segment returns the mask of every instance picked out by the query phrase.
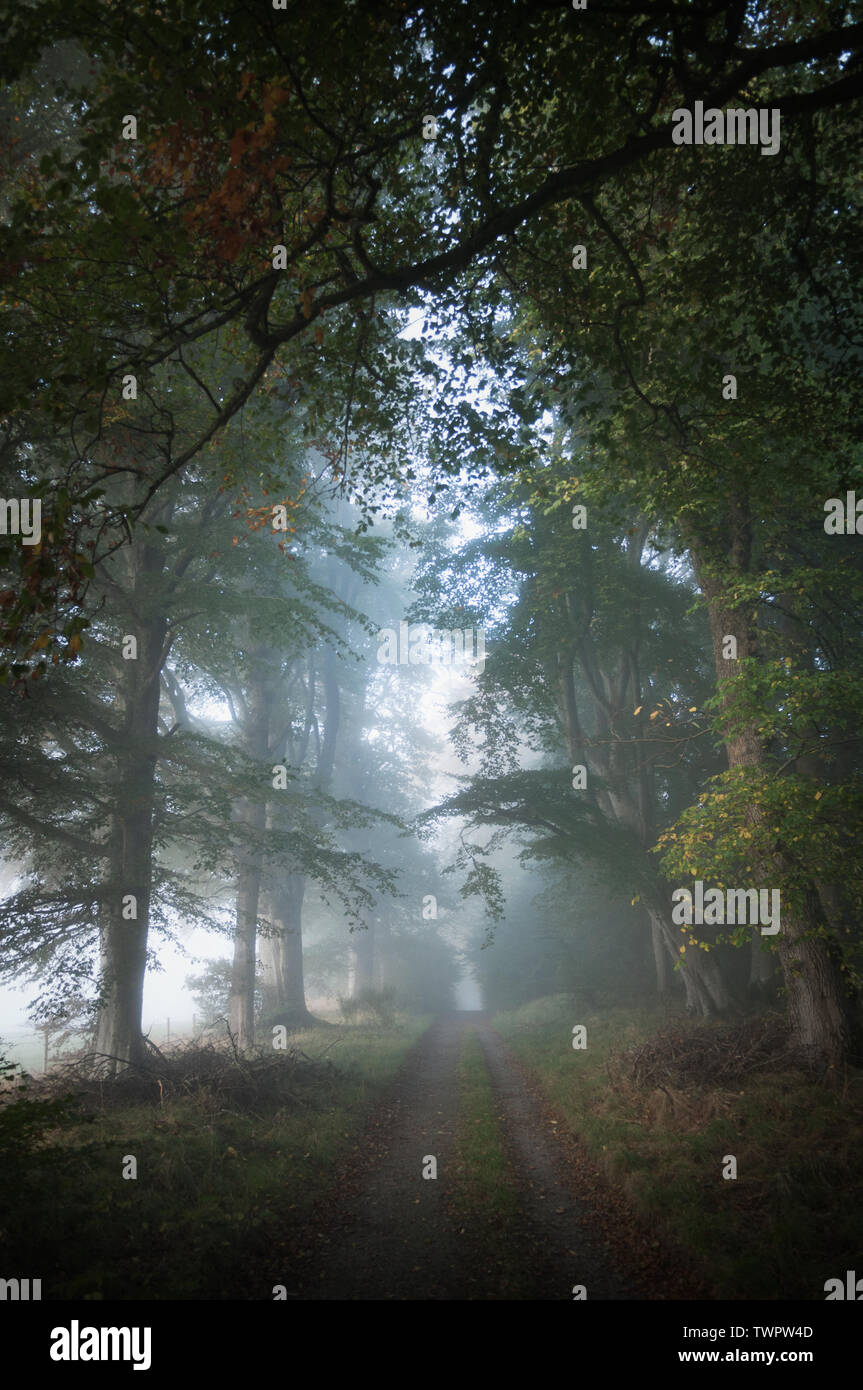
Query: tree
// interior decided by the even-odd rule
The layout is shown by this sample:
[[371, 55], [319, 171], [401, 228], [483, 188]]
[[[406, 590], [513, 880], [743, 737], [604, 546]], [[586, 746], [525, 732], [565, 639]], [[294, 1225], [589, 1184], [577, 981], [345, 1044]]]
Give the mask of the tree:
[[[548, 282], [523, 320], [558, 353], [556, 371], [574, 357], [579, 322], [591, 321], [590, 371], [577, 372], [567, 413], [590, 422], [591, 444], [582, 472], [584, 500], [608, 498], [624, 486], [644, 514], [675, 528], [697, 575], [710, 620], [719, 697], [715, 710], [729, 765], [729, 783], [739, 790], [740, 838], [758, 840], [763, 856], [743, 858], [750, 877], [781, 884], [786, 905], [778, 945], [795, 1039], [816, 1058], [835, 1065], [858, 1045], [842, 950], [811, 873], [801, 873], [781, 819], [773, 815], [763, 789], [795, 762], [805, 727], [828, 757], [847, 719], [847, 683], [822, 679], [834, 660], [817, 639], [803, 643], [813, 680], [794, 691], [800, 717], [790, 746], [781, 701], [789, 634], [764, 617], [780, 607], [792, 625], [813, 633], [822, 625], [814, 593], [851, 580], [856, 597], [857, 576], [837, 550], [818, 546], [818, 579], [796, 562], [809, 516], [821, 531], [824, 497], [837, 493], [837, 473], [854, 476], [859, 449], [859, 240], [854, 239], [855, 205], [844, 150], [858, 119], [852, 111], [804, 118], [786, 133], [788, 151], [770, 180], [732, 149], [686, 152], [676, 168], [646, 169], [631, 190], [628, 211], [611, 188], [589, 204], [595, 230], [595, 275], [575, 291], [564, 318]], [[842, 687], [842, 698], [824, 721], [826, 694]], [[759, 84], [758, 101], [771, 101], [770, 88]], [[804, 691], [813, 698], [808, 710], [799, 705]]]
[[[493, 650], [475, 696], [463, 704], [456, 735], [463, 757], [478, 764], [465, 789], [446, 802], [448, 814], [469, 816], [469, 824], [519, 827], [532, 833], [524, 856], [584, 860], [601, 869], [608, 886], [628, 883], [630, 896], [642, 904], [651, 928], [658, 987], [664, 989], [669, 962], [680, 966], [690, 1009], [705, 1016], [729, 1007], [731, 999], [716, 953], [682, 951], [670, 919], [670, 896], [649, 853], [676, 806], [682, 811], [711, 761], [702, 754], [704, 722], [692, 717], [710, 690], [704, 629], [685, 615], [693, 593], [685, 576], [672, 574], [649, 544], [644, 520], [591, 509], [589, 528], [574, 530], [571, 497], [576, 495], [571, 463], [554, 459], [521, 488], [490, 490], [482, 536], [466, 547], [455, 564], [450, 556], [443, 602], [448, 609], [476, 588], [474, 569], [482, 568], [485, 615], [476, 618], [490, 628]], [[436, 552], [425, 561], [425, 605], [438, 601], [440, 557]]]
[[[559, 210], [604, 218], [596, 197], [631, 207], [632, 182], [676, 160], [669, 114], [696, 91], [707, 106], [722, 105], [756, 87], [761, 98], [780, 91], [784, 124], [847, 108], [863, 89], [857, 62], [863, 25], [819, 15], [790, 18], [782, 5], [712, 5], [695, 16], [668, 2], [645, 13], [633, 0], [564, 15], [558, 7], [480, 2], [467, 14], [455, 0], [430, 8], [381, 1], [373, 7], [226, 10], [219, 0], [188, 10], [181, 0], [166, 0], [156, 15], [137, 4], [109, 12], [89, 0], [70, 9], [55, 0], [17, 10], [10, 23], [3, 75], [14, 95], [26, 91], [46, 47], [45, 35], [91, 61], [86, 80], [66, 71], [53, 84], [73, 125], [35, 167], [31, 157], [7, 169], [9, 215], [0, 246], [7, 279], [19, 295], [8, 314], [17, 345], [3, 365], [12, 412], [34, 397], [69, 453], [60, 477], [44, 483], [49, 540], [39, 558], [15, 549], [19, 574], [3, 602], [6, 642], [25, 669], [34, 620], [58, 629], [81, 607], [87, 581], [76, 560], [80, 523], [117, 544], [129, 513], [93, 494], [93, 465], [78, 439], [100, 440], [104, 402], [117, 399], [125, 375], [141, 376], [232, 325], [236, 384], [224, 395], [196, 377], [208, 418], [197, 431], [179, 435], [168, 412], [151, 418], [151, 441], [161, 458], [160, 479], [139, 480], [132, 516], [253, 398], [278, 360], [297, 386], [314, 373], [320, 333], [356, 340], [356, 381], [381, 340], [380, 305], [409, 290], [442, 293], [455, 286], [470, 304], [507, 247], [519, 247], [523, 228], [542, 257]], [[444, 437], [438, 468], [454, 476], [464, 464], [464, 422]], [[441, 127], [431, 158], [426, 155], [422, 124], [431, 106]], [[59, 284], [53, 268], [69, 261], [75, 273]], [[122, 139], [129, 112], [139, 126], [136, 139]], [[563, 252], [555, 235], [552, 262], [562, 274]], [[69, 497], [83, 498], [80, 521], [67, 507]], [[577, 87], [581, 97], [574, 119], [569, 93]]]

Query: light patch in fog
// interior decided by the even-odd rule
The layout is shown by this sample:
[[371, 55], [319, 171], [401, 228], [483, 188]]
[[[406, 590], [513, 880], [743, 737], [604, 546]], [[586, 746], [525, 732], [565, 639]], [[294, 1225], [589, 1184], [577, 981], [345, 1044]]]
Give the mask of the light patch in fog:
[[460, 1011], [478, 1011], [483, 1009], [481, 992], [477, 981], [469, 976], [465, 976], [457, 984], [455, 990], [455, 1008]]

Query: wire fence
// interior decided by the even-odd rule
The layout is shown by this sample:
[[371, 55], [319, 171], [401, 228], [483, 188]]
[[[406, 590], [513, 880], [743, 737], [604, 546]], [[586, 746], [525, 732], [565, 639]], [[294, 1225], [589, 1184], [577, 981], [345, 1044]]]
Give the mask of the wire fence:
[[[49, 1032], [47, 1040], [44, 1031], [12, 1026], [0, 1031], [0, 1054], [30, 1073], [41, 1074], [48, 1070], [53, 1062], [68, 1058], [80, 1049], [85, 1040], [83, 1035], [68, 1037], [58, 1049]], [[203, 1019], [194, 1013], [190, 1018], [180, 1019], [167, 1018], [151, 1023], [144, 1031], [159, 1047], [195, 1037], [203, 1024]]]

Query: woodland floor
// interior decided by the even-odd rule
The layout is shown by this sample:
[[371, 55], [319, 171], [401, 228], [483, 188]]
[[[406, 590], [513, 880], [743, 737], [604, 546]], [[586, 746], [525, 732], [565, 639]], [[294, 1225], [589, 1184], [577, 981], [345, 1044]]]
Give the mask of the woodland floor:
[[[710, 1297], [676, 1253], [660, 1245], [651, 1229], [631, 1211], [621, 1191], [610, 1185], [538, 1092], [484, 1016], [476, 1013], [439, 1018], [416, 1044], [386, 1098], [372, 1114], [348, 1159], [340, 1164], [328, 1198], [318, 1204], [311, 1219], [277, 1238], [272, 1277], [291, 1300], [425, 1300], [574, 1299], [573, 1286], [584, 1285], [588, 1300], [674, 1299]], [[488, 1090], [490, 1114], [466, 1114], [460, 1095], [460, 1064], [467, 1048], [474, 1048]], [[487, 1201], [477, 1181], [483, 1160], [465, 1127], [493, 1125], [486, 1152], [495, 1167], [497, 1200]], [[423, 1163], [429, 1154], [437, 1159], [437, 1178], [422, 1178]]]

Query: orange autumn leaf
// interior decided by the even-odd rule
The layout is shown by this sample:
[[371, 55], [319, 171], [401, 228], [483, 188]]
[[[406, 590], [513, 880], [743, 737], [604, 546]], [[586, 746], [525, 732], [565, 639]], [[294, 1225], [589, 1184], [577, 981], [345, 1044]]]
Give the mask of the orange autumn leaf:
[[234, 134], [230, 142], [230, 156], [231, 162], [235, 164], [239, 162], [240, 158], [246, 149], [248, 141], [248, 132], [239, 128]]

